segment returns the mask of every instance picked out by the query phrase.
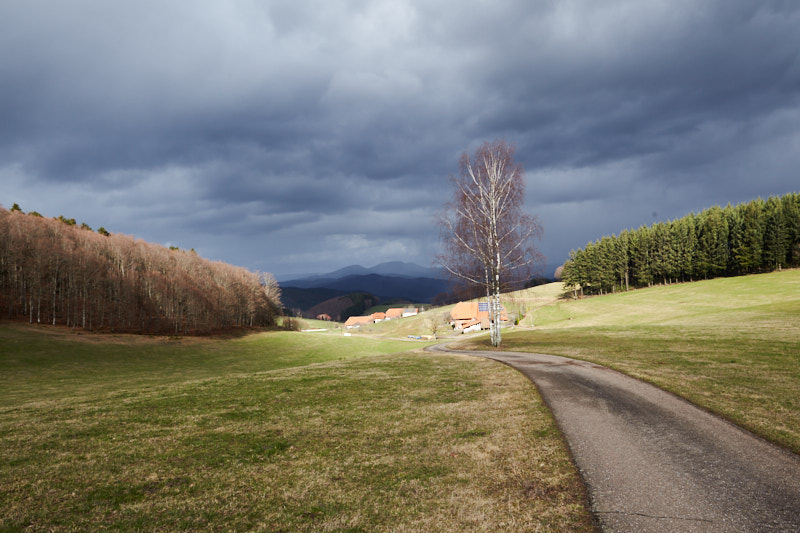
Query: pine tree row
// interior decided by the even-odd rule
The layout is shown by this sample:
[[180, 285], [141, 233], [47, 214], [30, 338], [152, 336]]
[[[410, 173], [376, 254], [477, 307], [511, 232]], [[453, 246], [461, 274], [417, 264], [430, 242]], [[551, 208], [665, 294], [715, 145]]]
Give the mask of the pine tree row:
[[269, 274], [260, 275], [242, 268], [201, 258], [196, 253], [169, 249], [124, 235], [104, 231], [96, 233], [67, 220], [45, 218], [37, 214], [25, 214], [16, 206], [11, 211], [0, 208], [0, 316], [56, 325], [63, 325], [88, 329], [160, 334], [206, 333], [241, 326], [271, 326], [280, 310], [280, 290]]
[[800, 193], [791, 193], [780, 197], [760, 198], [744, 204], [722, 208], [718, 206], [668, 222], [662, 222], [632, 230], [624, 230], [619, 235], [605, 236], [581, 249], [571, 252], [562, 272], [562, 278], [568, 289], [581, 294], [601, 294], [658, 284], [726, 276], [734, 276], [800, 266]]

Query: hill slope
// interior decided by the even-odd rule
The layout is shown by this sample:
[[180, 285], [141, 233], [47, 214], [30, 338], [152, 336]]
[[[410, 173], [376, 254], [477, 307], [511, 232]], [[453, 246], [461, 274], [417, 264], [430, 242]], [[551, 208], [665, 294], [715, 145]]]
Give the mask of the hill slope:
[[537, 328], [504, 333], [503, 348], [575, 357], [599, 363], [653, 383], [723, 416], [766, 438], [800, 452], [800, 333], [800, 269], [656, 287], [574, 301], [561, 300], [535, 310], [525, 322], [533, 320]]
[[0, 208], [0, 304], [5, 316], [31, 322], [82, 328], [154, 334], [208, 333], [237, 327], [272, 326], [280, 306], [276, 284], [269, 274], [258, 274], [239, 267], [205, 259], [192, 251], [173, 249], [103, 230], [94, 233], [87, 225], [76, 226], [74, 219], [53, 219], [16, 210], [10, 211]]
[[800, 339], [800, 320], [796, 320], [795, 307], [800, 304], [800, 269], [772, 273], [668, 285], [573, 301], [562, 301], [553, 306], [541, 308], [537, 313], [536, 326], [540, 328], [621, 327], [636, 325], [687, 326], [692, 327], [733, 326], [746, 329], [750, 335], [766, 327], [770, 334], [773, 327], [783, 332], [795, 331]]
[[[298, 280], [292, 280], [281, 283], [284, 294], [291, 294], [293, 298], [297, 289], [304, 289], [307, 294], [314, 294], [312, 289], [324, 289], [328, 291], [338, 291], [339, 295], [354, 292], [365, 292], [373, 294], [384, 300], [393, 299], [400, 299], [417, 302], [430, 302], [434, 296], [448, 289], [448, 281], [434, 278], [385, 276], [379, 274], [371, 273], [364, 275], [349, 275], [342, 278], [313, 278]], [[307, 307], [299, 307], [305, 310]]]
[[[0, 324], [0, 431], [2, 503], [0, 530], [126, 531], [139, 530], [405, 531], [474, 529], [503, 530], [511, 522], [523, 530], [593, 531], [581, 484], [551, 416], [527, 379], [504, 366], [469, 358], [398, 352], [421, 344], [315, 333], [271, 332], [234, 339], [177, 339], [119, 335], [78, 336], [66, 329]], [[518, 471], [524, 470], [531, 490], [521, 485]]]
[[346, 295], [348, 292], [339, 290], [321, 287], [315, 288], [281, 287], [281, 300], [285, 309], [305, 311], [325, 301], [338, 297]]
[[391, 261], [378, 264], [372, 267], [364, 267], [360, 265], [350, 265], [331, 272], [319, 274], [304, 274], [296, 275], [284, 274], [276, 277], [281, 283], [294, 282], [300, 280], [327, 279], [338, 279], [349, 276], [360, 275], [376, 274], [393, 277], [407, 277], [411, 278], [422, 277], [438, 279], [445, 279], [448, 277], [442, 268], [424, 267], [414, 263], [398, 261]]

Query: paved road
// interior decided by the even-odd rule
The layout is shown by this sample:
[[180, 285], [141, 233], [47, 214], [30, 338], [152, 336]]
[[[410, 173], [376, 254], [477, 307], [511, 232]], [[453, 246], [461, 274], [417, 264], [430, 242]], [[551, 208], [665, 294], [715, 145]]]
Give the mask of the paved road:
[[[800, 457], [777, 447], [669, 393], [599, 365], [556, 356], [510, 352], [458, 352], [498, 360], [518, 370], [534, 382], [551, 410], [568, 443], [576, 463], [589, 489], [592, 509], [604, 531], [637, 532], [724, 532], [800, 531]], [[448, 352], [442, 344], [428, 349]]]

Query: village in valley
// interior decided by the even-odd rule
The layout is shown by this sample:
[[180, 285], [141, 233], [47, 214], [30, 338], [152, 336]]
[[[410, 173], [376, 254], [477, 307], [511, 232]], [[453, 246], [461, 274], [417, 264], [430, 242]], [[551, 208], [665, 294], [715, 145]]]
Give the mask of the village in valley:
[[369, 315], [361, 316], [352, 316], [348, 318], [344, 324], [345, 329], [350, 329], [357, 328], [363, 325], [375, 323], [419, 315], [419, 308], [399, 308], [390, 308], [383, 312], [376, 312]]
[[[489, 303], [472, 301], [466, 302], [457, 302], [449, 314], [449, 324], [455, 332], [464, 333], [490, 329]], [[397, 307], [388, 309], [384, 312], [376, 312], [369, 315], [349, 317], [344, 324], [345, 330], [355, 329], [367, 325], [419, 315], [420, 310], [416, 307]], [[499, 319], [502, 324], [508, 321], [508, 316], [505, 309], [501, 304]], [[324, 314], [317, 316], [318, 320], [331, 321], [330, 316]]]

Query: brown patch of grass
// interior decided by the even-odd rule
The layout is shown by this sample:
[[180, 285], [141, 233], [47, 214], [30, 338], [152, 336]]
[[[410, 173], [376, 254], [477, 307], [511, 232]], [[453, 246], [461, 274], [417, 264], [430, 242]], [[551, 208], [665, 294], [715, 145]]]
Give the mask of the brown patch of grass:
[[4, 451], [0, 465], [2, 528], [59, 531], [111, 529], [131, 530], [404, 531], [590, 531], [593, 527], [581, 483], [549, 413], [530, 382], [511, 369], [491, 361], [420, 353], [355, 359], [249, 374], [228, 375], [150, 387], [143, 391], [108, 390], [51, 401], [30, 402], [5, 409], [0, 424], [0, 445]]
[[[792, 333], [785, 337], [778, 330], [769, 335], [758, 329], [754, 331], [746, 327], [737, 327], [729, 323], [726, 327], [645, 326], [559, 329], [509, 333], [503, 338], [503, 349], [553, 354], [587, 360], [610, 367], [673, 392], [734, 422], [767, 439], [800, 453], [800, 369], [800, 340]], [[484, 339], [457, 344], [461, 349], [490, 349]]]
[[[605, 365], [673, 392], [734, 422], [767, 439], [800, 453], [800, 295], [794, 288], [800, 287], [800, 269], [761, 275], [642, 290], [558, 305], [541, 313], [543, 325], [532, 331], [517, 331], [504, 334], [502, 349], [570, 356]], [[485, 338], [458, 343], [465, 349], [490, 349]], [[577, 317], [568, 322], [565, 317]]]

